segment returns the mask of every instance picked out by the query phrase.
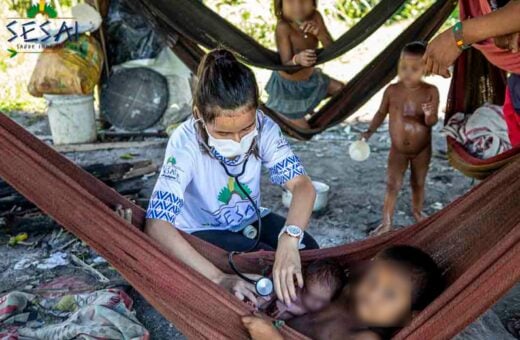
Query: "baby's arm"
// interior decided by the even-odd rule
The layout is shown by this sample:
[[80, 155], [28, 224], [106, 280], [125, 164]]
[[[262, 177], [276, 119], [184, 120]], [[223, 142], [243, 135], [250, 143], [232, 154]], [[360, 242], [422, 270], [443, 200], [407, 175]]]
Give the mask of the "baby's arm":
[[385, 90], [381, 104], [377, 112], [371, 122], [366, 132], [362, 133], [362, 138], [368, 140], [377, 130], [381, 125], [384, 121], [389, 111], [390, 86]]
[[283, 336], [281, 334], [273, 325], [269, 320], [260, 317], [254, 316], [246, 316], [242, 318], [242, 322], [249, 332], [252, 340], [283, 340]]
[[281, 63], [284, 65], [301, 65], [306, 67], [314, 65], [316, 61], [316, 53], [312, 50], [305, 50], [295, 55], [293, 52], [292, 44], [290, 38], [291, 27], [286, 22], [282, 21], [277, 24], [275, 35], [277, 47], [278, 51], [280, 55]]
[[439, 92], [436, 86], [432, 86], [430, 90], [431, 96], [431, 101], [427, 103], [422, 104], [422, 108], [425, 114], [425, 124], [430, 127], [435, 125], [438, 121], [439, 98]]

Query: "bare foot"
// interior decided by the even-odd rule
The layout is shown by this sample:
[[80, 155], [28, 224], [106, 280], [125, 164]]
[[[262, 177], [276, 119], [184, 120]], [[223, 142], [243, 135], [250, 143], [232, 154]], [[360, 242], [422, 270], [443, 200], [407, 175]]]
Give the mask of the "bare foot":
[[393, 228], [391, 224], [380, 224], [377, 228], [370, 232], [369, 236], [378, 236], [393, 230]]
[[122, 218], [127, 222], [130, 223], [132, 223], [132, 211], [130, 208], [124, 209], [123, 209], [122, 205], [118, 204], [115, 208], [115, 210], [116, 214], [120, 216]]
[[417, 212], [413, 212], [413, 216], [416, 221], [416, 222], [420, 222], [427, 218], [427, 215], [425, 214], [421, 211]]

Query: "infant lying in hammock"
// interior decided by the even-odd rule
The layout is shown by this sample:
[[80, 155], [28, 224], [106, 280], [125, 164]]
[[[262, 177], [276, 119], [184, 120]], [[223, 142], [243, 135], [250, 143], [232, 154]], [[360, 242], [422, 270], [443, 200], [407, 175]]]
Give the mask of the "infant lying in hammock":
[[[338, 298], [328, 305], [326, 296], [333, 297], [338, 283], [341, 287], [341, 281], [335, 281], [338, 277], [333, 263], [315, 263], [307, 271], [305, 278], [305, 286], [310, 278], [311, 286], [299, 292], [298, 307], [287, 307], [277, 311], [282, 318], [286, 319], [289, 326], [312, 339], [320, 340], [349, 339], [359, 340], [388, 339], [401, 327], [406, 326], [415, 315], [433, 301], [442, 288], [441, 272], [431, 257], [419, 249], [409, 246], [399, 245], [390, 247], [380, 252], [365, 266], [358, 272], [353, 272], [348, 281], [341, 291]], [[255, 316], [246, 316], [241, 320], [250, 333], [253, 340], [278, 340], [283, 339], [282, 335], [273, 325], [270, 320]], [[328, 291], [328, 295], [320, 295], [321, 303], [317, 304], [313, 300], [309, 300], [315, 289], [313, 281], [317, 276], [313, 274], [316, 269], [320, 272], [326, 272], [328, 280], [333, 279], [335, 285], [322, 282], [320, 292]], [[277, 309], [284, 305], [276, 301]]]
[[341, 266], [334, 261], [330, 260], [319, 260], [306, 267], [304, 273], [304, 288], [297, 288], [297, 299], [288, 307], [284, 302], [277, 300], [275, 295], [260, 305], [260, 309], [273, 318], [280, 320], [287, 320], [297, 316], [301, 316], [310, 312], [318, 312], [330, 304], [332, 300], [338, 296], [346, 282], [346, 277], [344, 271]]

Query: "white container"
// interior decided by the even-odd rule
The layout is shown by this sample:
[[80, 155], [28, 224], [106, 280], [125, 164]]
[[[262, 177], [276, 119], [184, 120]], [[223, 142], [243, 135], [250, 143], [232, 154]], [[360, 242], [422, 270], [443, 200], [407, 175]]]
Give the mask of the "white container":
[[[312, 181], [314, 187], [316, 191], [316, 197], [312, 211], [315, 212], [322, 210], [327, 206], [328, 200], [328, 196], [330, 188], [327, 184], [320, 182], [316, 181]], [[282, 196], [282, 202], [285, 207], [289, 209], [292, 199], [292, 194], [289, 190], [284, 190]]]
[[370, 155], [370, 147], [368, 143], [366, 142], [364, 138], [362, 139], [354, 142], [350, 145], [349, 150], [349, 154], [351, 158], [355, 161], [361, 162], [367, 160]]
[[94, 103], [93, 95], [43, 95], [48, 103], [48, 115], [49, 123], [54, 144], [69, 144], [93, 142], [97, 140]]

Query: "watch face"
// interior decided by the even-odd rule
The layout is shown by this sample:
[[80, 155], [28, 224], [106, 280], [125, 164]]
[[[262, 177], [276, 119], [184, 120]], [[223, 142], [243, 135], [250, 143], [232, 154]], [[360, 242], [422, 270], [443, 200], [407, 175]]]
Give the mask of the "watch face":
[[287, 227], [287, 231], [289, 234], [290, 235], [294, 237], [299, 237], [301, 235], [302, 231], [299, 227], [291, 225]]

